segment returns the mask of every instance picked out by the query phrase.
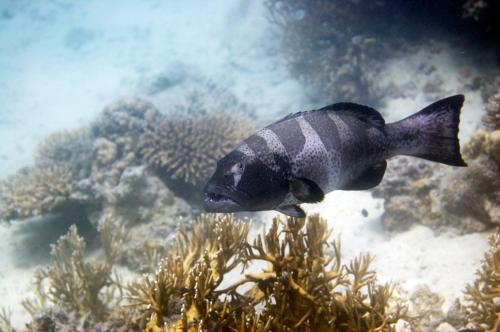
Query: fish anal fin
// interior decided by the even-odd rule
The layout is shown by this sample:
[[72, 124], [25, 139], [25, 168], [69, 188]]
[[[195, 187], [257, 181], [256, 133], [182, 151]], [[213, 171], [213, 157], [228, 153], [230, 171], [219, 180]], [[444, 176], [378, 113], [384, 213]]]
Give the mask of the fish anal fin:
[[316, 203], [322, 201], [324, 198], [324, 193], [322, 189], [313, 181], [305, 178], [294, 178], [290, 180], [290, 191], [296, 198], [302, 202], [307, 203]]
[[373, 165], [364, 170], [359, 176], [349, 182], [341, 189], [344, 190], [364, 190], [372, 188], [378, 185], [382, 180], [386, 170], [387, 162], [383, 160], [383, 162]]
[[302, 208], [298, 205], [286, 205], [284, 206], [279, 206], [276, 210], [288, 216], [298, 218], [305, 218], [306, 214]]

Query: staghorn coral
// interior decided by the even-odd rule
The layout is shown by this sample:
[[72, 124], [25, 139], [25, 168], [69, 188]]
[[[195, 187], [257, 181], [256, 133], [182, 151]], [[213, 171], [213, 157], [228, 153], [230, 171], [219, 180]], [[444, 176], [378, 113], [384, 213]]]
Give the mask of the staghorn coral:
[[484, 332], [489, 331], [494, 332], [500, 330], [500, 229], [497, 228], [496, 232], [489, 236], [490, 249], [486, 252], [480, 269], [476, 271], [477, 278], [473, 283], [468, 285], [464, 291], [465, 299], [468, 302], [465, 309], [468, 322], [475, 328], [477, 332]]
[[140, 164], [141, 159], [136, 156], [137, 141], [149, 124], [155, 123], [161, 118], [160, 114], [152, 104], [138, 98], [127, 97], [119, 100], [105, 108], [98, 119], [91, 127], [91, 136], [94, 140], [93, 147], [93, 153], [94, 157], [91, 167], [91, 179], [96, 182], [111, 187], [117, 183], [122, 173], [126, 167], [132, 166]]
[[0, 219], [8, 220], [36, 216], [56, 209], [68, 202], [74, 189], [73, 176], [69, 168], [62, 166], [52, 166], [52, 167], [28, 169], [10, 177], [0, 184]]
[[[390, 304], [393, 287], [388, 285], [382, 286], [376, 284], [375, 274], [368, 269], [372, 258], [368, 255], [362, 255], [347, 265], [341, 265], [340, 242], [333, 242], [333, 255], [326, 254], [328, 232], [325, 221], [317, 215], [311, 216], [308, 220], [289, 218], [282, 220], [276, 217], [266, 235], [257, 237], [252, 245], [246, 241], [248, 225], [238, 223], [229, 215], [202, 216], [205, 223], [198, 222], [190, 233], [181, 230], [178, 240], [173, 243], [169, 253], [160, 264], [154, 277], [148, 277], [131, 285], [129, 289], [129, 303], [139, 311], [138, 319], [147, 323], [144, 331], [210, 330], [267, 331], [311, 331], [315, 330], [356, 331], [394, 331], [394, 325], [399, 319], [406, 318], [406, 309], [398, 303]], [[226, 286], [229, 274], [242, 265], [247, 266], [258, 261], [264, 261], [269, 266], [259, 273], [247, 273], [237, 281]]]
[[[33, 317], [37, 317], [40, 313], [63, 311], [66, 315], [70, 315], [75, 322], [90, 316], [93, 322], [100, 322], [109, 319], [114, 312], [114, 308], [118, 305], [121, 300], [122, 287], [120, 283], [113, 275], [113, 266], [119, 257], [121, 247], [126, 237], [125, 231], [117, 219], [110, 218], [104, 218], [99, 227], [99, 232], [104, 255], [102, 260], [89, 262], [85, 258], [86, 242], [79, 234], [75, 225], [71, 226], [67, 234], [61, 237], [52, 248], [52, 256], [51, 265], [36, 271], [34, 279], [36, 299], [27, 299], [22, 303], [25, 308]], [[53, 319], [57, 319], [58, 315], [54, 315]]]
[[486, 110], [486, 114], [483, 119], [484, 124], [491, 130], [500, 130], [500, 87], [496, 93], [489, 98], [487, 103]]
[[71, 131], [65, 130], [53, 133], [45, 138], [43, 141], [38, 144], [37, 150], [35, 156], [35, 163], [40, 167], [65, 166], [71, 169], [76, 179], [83, 179], [89, 176], [92, 158], [92, 143], [89, 130], [85, 128]]
[[2, 308], [1, 312], [0, 313], [0, 332], [10, 332], [14, 331], [11, 324], [11, 312], [6, 309], [7, 308]]
[[252, 132], [253, 126], [248, 117], [241, 113], [214, 112], [205, 114], [187, 116], [182, 114], [173, 115], [152, 124], [140, 138], [139, 147], [142, 156], [148, 163], [165, 172], [171, 178], [195, 186], [205, 181], [210, 174], [214, 171], [217, 160], [232, 150], [238, 143]]

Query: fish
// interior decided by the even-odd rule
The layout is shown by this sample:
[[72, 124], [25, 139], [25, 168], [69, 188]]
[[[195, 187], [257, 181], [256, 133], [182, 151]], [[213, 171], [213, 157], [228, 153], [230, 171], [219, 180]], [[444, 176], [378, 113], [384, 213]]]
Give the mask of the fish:
[[381, 114], [371, 107], [348, 102], [337, 103], [318, 109], [293, 113], [263, 128], [244, 140], [233, 150], [217, 162], [216, 170], [205, 186], [203, 196], [204, 211], [218, 213], [275, 210], [289, 216], [304, 218], [306, 214], [299, 204], [321, 202], [327, 193], [336, 190], [368, 190], [378, 185], [383, 179], [389, 158], [399, 155], [412, 156], [452, 166], [462, 167], [467, 166], [461, 155], [458, 135], [460, 114], [464, 101], [464, 95], [454, 95], [435, 102], [416, 113], [399, 121], [386, 124]]

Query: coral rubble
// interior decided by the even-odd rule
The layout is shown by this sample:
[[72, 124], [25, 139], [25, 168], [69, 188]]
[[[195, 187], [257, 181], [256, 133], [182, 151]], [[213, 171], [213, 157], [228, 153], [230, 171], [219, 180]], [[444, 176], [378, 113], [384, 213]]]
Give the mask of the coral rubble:
[[472, 284], [468, 284], [464, 292], [466, 302], [465, 310], [468, 322], [472, 325], [477, 332], [496, 331], [500, 330], [500, 229], [497, 229], [496, 233], [490, 235], [489, 239], [490, 249], [486, 252], [480, 269], [476, 271], [477, 278]]
[[[387, 285], [383, 286], [377, 285], [374, 273], [369, 270], [370, 255], [361, 255], [345, 266], [341, 261], [339, 241], [332, 243], [333, 254], [326, 254], [328, 233], [325, 220], [316, 215], [307, 220], [290, 218], [283, 220], [277, 217], [265, 235], [257, 237], [252, 244], [246, 241], [248, 226], [237, 222], [229, 215], [203, 216], [190, 233], [181, 232], [177, 241], [173, 243], [169, 253], [161, 262], [155, 275], [130, 285], [129, 302], [139, 310], [138, 320], [146, 322], [146, 331], [203, 330], [274, 331], [310, 331], [317, 330], [356, 331], [394, 331], [394, 323], [406, 317], [406, 308], [397, 303], [390, 305], [393, 287]], [[268, 267], [259, 273], [247, 273], [236, 282], [228, 283], [229, 273], [258, 261], [266, 262]]]

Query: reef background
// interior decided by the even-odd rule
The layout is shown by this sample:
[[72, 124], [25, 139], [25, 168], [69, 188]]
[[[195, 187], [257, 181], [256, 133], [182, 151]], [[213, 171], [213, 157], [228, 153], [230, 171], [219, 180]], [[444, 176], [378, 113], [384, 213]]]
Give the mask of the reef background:
[[[381, 16], [390, 1], [377, 1], [375, 7], [361, 7], [357, 1], [347, 1], [345, 6], [329, 7], [339, 1], [209, 1], [195, 0], [183, 3], [152, 0], [142, 2], [93, 0], [82, 2], [55, 0], [40, 2], [7, 0], [0, 3], [0, 180], [16, 174], [30, 173], [29, 167], [47, 167], [61, 156], [49, 154], [59, 139], [52, 133], [70, 130], [73, 142], [84, 143], [68, 148], [71, 163], [81, 165], [79, 180], [90, 179], [102, 187], [88, 189], [82, 181], [67, 189], [70, 204], [62, 207], [63, 220], [48, 213], [58, 202], [15, 216], [9, 212], [9, 223], [0, 222], [0, 308], [10, 309], [12, 326], [21, 327], [32, 319], [20, 303], [33, 295], [32, 277], [36, 268], [49, 263], [50, 246], [75, 223], [84, 237], [95, 240], [97, 226], [109, 214], [135, 224], [130, 247], [118, 268], [125, 281], [155, 266], [158, 257], [141, 258], [133, 243], [146, 236], [165, 242], [177, 227], [199, 213], [199, 206], [187, 199], [199, 190], [205, 168], [194, 170], [173, 169], [168, 187], [161, 175], [144, 169], [169, 166], [168, 148], [161, 143], [177, 138], [168, 136], [172, 128], [194, 127], [204, 138], [205, 123], [219, 123], [218, 110], [237, 116], [239, 124], [226, 120], [230, 129], [233, 123], [241, 135], [293, 112], [319, 107], [343, 100], [366, 103], [377, 108], [388, 122], [398, 120], [443, 97], [461, 92], [466, 96], [459, 133], [463, 147], [474, 136], [467, 155], [477, 165], [485, 165], [484, 158], [495, 158], [494, 134], [477, 134], [487, 110], [498, 120], [499, 57], [493, 36], [500, 34], [485, 15], [498, 15], [498, 8], [486, 1], [443, 2], [435, 8], [424, 0], [407, 31], [397, 31], [412, 8], [394, 8], [389, 15]], [[448, 312], [467, 285], [472, 282], [488, 244], [487, 237], [500, 221], [490, 207], [500, 204], [500, 195], [484, 198], [489, 220], [459, 214], [451, 219], [423, 211], [434, 193], [475, 188], [474, 178], [482, 169], [453, 178], [453, 169], [442, 171], [412, 160], [408, 168], [403, 160], [388, 162], [398, 166], [378, 192], [333, 192], [320, 204], [307, 207], [308, 212], [319, 212], [336, 235], [341, 234], [343, 259], [347, 261], [364, 251], [375, 255], [372, 267], [381, 282], [392, 281], [399, 283], [403, 294], [413, 294], [426, 286], [438, 296], [436, 312]], [[276, 212], [241, 214], [253, 218], [251, 236], [270, 226]], [[85, 142], [92, 144], [96, 163], [85, 164]], [[123, 112], [129, 130], [113, 125]], [[54, 179], [64, 179], [64, 168], [50, 169]], [[91, 255], [99, 256], [100, 242], [90, 242]], [[417, 177], [432, 183], [412, 183], [407, 191], [400, 189]], [[482, 197], [481, 193], [455, 199], [459, 202]], [[455, 196], [436, 196], [439, 203]], [[131, 142], [137, 142], [137, 150], [127, 150]], [[334, 16], [321, 21], [321, 13]], [[187, 114], [201, 120], [182, 119]], [[86, 207], [83, 214], [73, 204]], [[488, 133], [500, 128], [489, 125]], [[75, 134], [82, 127], [90, 131]], [[431, 181], [443, 178], [439, 186]], [[438, 323], [445, 320], [436, 313]]]

